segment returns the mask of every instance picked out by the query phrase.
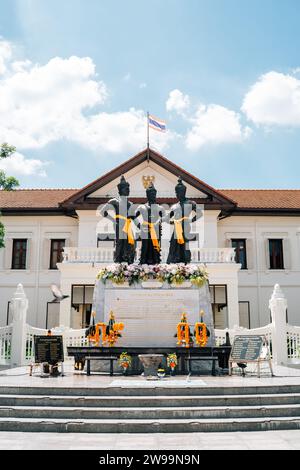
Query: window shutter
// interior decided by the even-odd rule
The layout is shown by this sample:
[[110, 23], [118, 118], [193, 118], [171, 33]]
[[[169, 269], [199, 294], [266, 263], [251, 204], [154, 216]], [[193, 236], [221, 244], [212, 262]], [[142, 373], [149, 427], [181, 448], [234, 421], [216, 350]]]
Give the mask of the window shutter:
[[265, 257], [265, 265], [266, 269], [270, 270], [270, 260], [269, 243], [269, 239], [265, 239], [264, 241]]
[[247, 269], [251, 270], [254, 269], [256, 263], [255, 262], [255, 256], [253, 239], [246, 239], [246, 253], [247, 265]]
[[12, 256], [13, 240], [9, 238], [5, 240], [5, 246], [4, 251], [5, 249], [4, 262], [4, 268], [7, 270], [11, 269], [12, 263]]
[[291, 265], [291, 261], [290, 244], [290, 240], [285, 238], [284, 240], [283, 238], [283, 263], [284, 269], [290, 270], [292, 266]]

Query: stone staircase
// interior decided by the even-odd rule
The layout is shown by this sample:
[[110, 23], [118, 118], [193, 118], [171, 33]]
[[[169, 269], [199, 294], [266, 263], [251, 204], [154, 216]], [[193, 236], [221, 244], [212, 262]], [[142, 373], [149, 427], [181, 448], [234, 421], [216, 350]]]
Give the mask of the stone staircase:
[[201, 432], [251, 431], [290, 429], [300, 429], [300, 385], [248, 387], [158, 387], [152, 386], [138, 388], [108, 387], [97, 388], [31, 387], [16, 387], [10, 386], [0, 387], [0, 431], [108, 433]]

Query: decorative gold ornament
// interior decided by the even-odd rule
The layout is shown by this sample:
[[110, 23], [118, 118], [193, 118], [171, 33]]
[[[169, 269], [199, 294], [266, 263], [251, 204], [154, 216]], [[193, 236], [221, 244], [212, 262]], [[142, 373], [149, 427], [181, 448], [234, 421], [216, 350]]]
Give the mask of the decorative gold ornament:
[[150, 185], [150, 184], [155, 182], [155, 176], [153, 175], [151, 176], [142, 176], [142, 182], [145, 189], [147, 189]]

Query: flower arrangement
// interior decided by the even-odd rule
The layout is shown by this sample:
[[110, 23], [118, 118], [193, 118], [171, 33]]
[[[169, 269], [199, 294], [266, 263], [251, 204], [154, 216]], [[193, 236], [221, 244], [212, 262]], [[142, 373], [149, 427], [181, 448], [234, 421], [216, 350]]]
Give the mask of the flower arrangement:
[[149, 280], [156, 280], [162, 282], [179, 285], [189, 280], [194, 285], [201, 287], [207, 282], [208, 278], [207, 272], [203, 266], [190, 264], [186, 265], [182, 263], [176, 264], [144, 265], [121, 263], [114, 263], [116, 264], [109, 265], [102, 269], [100, 271], [96, 277], [104, 283], [110, 281], [116, 284], [121, 285], [127, 282], [131, 285]]
[[118, 364], [122, 367], [124, 373], [126, 373], [126, 372], [131, 365], [132, 361], [132, 357], [126, 352], [122, 352], [118, 360]]
[[170, 353], [172, 354], [168, 354], [167, 359], [167, 365], [173, 372], [176, 367], [178, 363], [178, 359], [176, 353]]
[[193, 336], [191, 333], [189, 324], [185, 313], [182, 313], [181, 319], [177, 326], [177, 335], [176, 333], [177, 339], [177, 345], [188, 348], [193, 345], [193, 341], [191, 337]]
[[114, 314], [111, 310], [109, 321], [107, 325], [102, 322], [95, 325], [94, 320], [94, 313], [93, 316], [93, 324], [91, 328], [89, 328], [89, 332], [88, 337], [89, 342], [96, 346], [100, 346], [100, 341], [102, 337], [102, 342], [103, 346], [107, 345], [111, 347], [116, 343], [121, 336], [121, 332], [124, 328], [124, 323], [120, 322], [116, 323]]
[[205, 323], [203, 322], [197, 322], [195, 325], [195, 334], [196, 344], [200, 346], [201, 347], [205, 347], [208, 341], [207, 328]]

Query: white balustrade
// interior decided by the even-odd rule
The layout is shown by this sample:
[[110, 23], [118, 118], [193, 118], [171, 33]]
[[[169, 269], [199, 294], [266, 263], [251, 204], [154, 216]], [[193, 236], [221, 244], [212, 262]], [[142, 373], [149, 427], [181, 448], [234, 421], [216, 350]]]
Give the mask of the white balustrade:
[[0, 365], [8, 365], [10, 364], [11, 354], [12, 332], [12, 325], [8, 325], [10, 326], [1, 327], [0, 330]]
[[300, 360], [300, 327], [293, 326], [289, 325], [287, 325], [287, 352], [288, 358], [290, 362], [299, 362]]
[[[113, 262], [114, 248], [112, 247], [108, 248], [100, 247], [89, 248], [81, 247], [64, 247], [64, 263], [94, 263], [98, 264], [111, 263]], [[207, 248], [197, 249], [191, 248], [191, 259], [192, 263], [199, 263], [203, 264], [210, 263], [235, 263], [235, 250], [232, 248]], [[161, 256], [162, 262], [166, 262], [168, 254], [168, 250], [162, 250]], [[137, 251], [136, 259], [139, 259], [140, 253], [140, 247]]]

